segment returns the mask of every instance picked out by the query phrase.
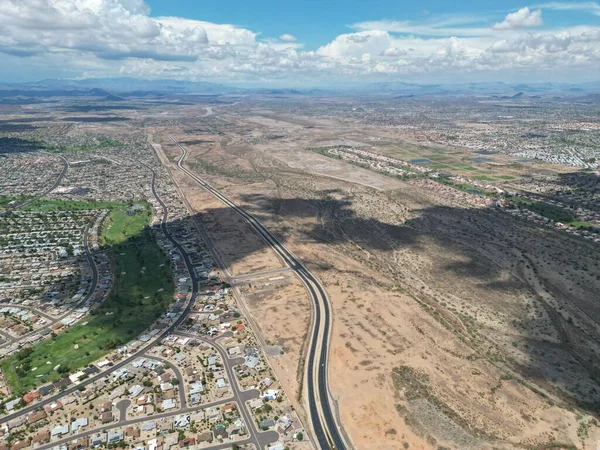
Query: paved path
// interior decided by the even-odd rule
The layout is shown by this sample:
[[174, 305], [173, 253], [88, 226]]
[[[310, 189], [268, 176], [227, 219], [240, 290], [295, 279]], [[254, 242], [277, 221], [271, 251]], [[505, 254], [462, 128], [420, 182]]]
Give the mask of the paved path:
[[180, 148], [181, 154], [177, 162], [177, 168], [194, 180], [203, 188], [244, 219], [265, 243], [269, 247], [293, 270], [304, 285], [313, 303], [314, 311], [306, 365], [306, 375], [309, 412], [315, 437], [320, 448], [329, 449], [344, 450], [349, 447], [347, 437], [343, 431], [338, 418], [334, 413], [328, 385], [328, 363], [329, 343], [331, 335], [332, 312], [329, 300], [324, 288], [317, 278], [257, 219], [245, 210], [235, 204], [208, 183], [203, 180], [184, 166], [188, 151], [186, 147], [179, 143], [173, 135], [169, 135], [173, 143]]
[[131, 400], [127, 399], [124, 399], [119, 401], [116, 405], [116, 407], [119, 412], [119, 422], [126, 422], [127, 410], [131, 404]]

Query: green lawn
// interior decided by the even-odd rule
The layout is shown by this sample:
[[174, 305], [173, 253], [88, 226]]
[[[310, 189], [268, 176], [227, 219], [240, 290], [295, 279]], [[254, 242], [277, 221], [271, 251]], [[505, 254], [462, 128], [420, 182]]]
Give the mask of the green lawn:
[[136, 203], [145, 209], [133, 215], [127, 215], [127, 208], [114, 208], [106, 219], [103, 225], [103, 230], [100, 242], [103, 246], [111, 246], [124, 244], [131, 236], [136, 236], [150, 223], [151, 213], [149, 205], [145, 203]]
[[34, 200], [23, 208], [25, 210], [47, 211], [56, 210], [67, 210], [71, 211], [78, 210], [103, 209], [126, 208], [127, 204], [120, 202], [78, 201], [45, 200]]
[[[111, 212], [112, 220], [111, 225], [103, 231], [103, 242], [112, 242], [108, 251], [116, 281], [110, 294], [101, 307], [80, 322], [54, 337], [44, 341], [27, 351], [14, 355], [2, 362], [2, 369], [13, 392], [21, 394], [43, 383], [61, 378], [60, 370], [81, 368], [98, 359], [115, 348], [126, 343], [153, 323], [167, 308], [171, 301], [174, 290], [169, 260], [154, 241], [151, 232], [145, 228], [149, 221], [149, 210], [147, 204], [145, 211], [133, 216], [126, 216], [127, 205]], [[54, 370], [59, 363], [62, 369]]]

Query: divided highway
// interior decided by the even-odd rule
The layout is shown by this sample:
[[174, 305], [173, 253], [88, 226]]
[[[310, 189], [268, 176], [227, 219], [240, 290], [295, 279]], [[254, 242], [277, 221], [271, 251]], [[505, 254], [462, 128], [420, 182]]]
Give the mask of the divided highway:
[[176, 166], [183, 172], [196, 181], [199, 185], [241, 216], [263, 240], [296, 274], [304, 284], [310, 296], [314, 306], [314, 320], [310, 336], [309, 350], [307, 355], [306, 376], [309, 411], [310, 418], [318, 446], [323, 450], [344, 450], [348, 448], [345, 438], [332, 409], [328, 387], [327, 369], [329, 344], [331, 331], [332, 316], [328, 297], [322, 285], [312, 274], [262, 223], [249, 213], [236, 205], [214, 188], [185, 167], [183, 163], [187, 155], [187, 148], [179, 143], [174, 136], [169, 135], [174, 144], [178, 146], [182, 152]]

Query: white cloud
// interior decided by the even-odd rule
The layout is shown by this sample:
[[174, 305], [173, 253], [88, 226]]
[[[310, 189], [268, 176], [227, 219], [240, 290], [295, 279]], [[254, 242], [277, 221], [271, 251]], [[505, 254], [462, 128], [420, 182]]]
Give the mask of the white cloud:
[[531, 11], [528, 7], [524, 7], [513, 13], [508, 14], [505, 18], [503, 22], [497, 23], [493, 26], [493, 30], [505, 30], [541, 26], [543, 23], [541, 10]]
[[483, 36], [491, 34], [491, 28], [472, 25], [481, 25], [485, 18], [484, 17], [464, 16], [449, 16], [445, 17], [418, 23], [410, 21], [393, 21], [389, 20], [369, 21], [361, 22], [351, 25], [351, 28], [360, 31], [371, 31], [376, 30], [397, 33], [430, 36]]
[[297, 38], [293, 35], [285, 33], [279, 36], [279, 40], [286, 42], [293, 42], [297, 41]]
[[539, 8], [563, 11], [581, 11], [588, 12], [600, 16], [600, 3], [589, 1], [591, 2], [550, 2], [537, 5], [534, 7]]
[[130, 57], [175, 61], [190, 61], [222, 53], [220, 47], [230, 45], [254, 45], [256, 34], [248, 30], [230, 25], [219, 25], [206, 22], [170, 17], [153, 18], [148, 15], [150, 10], [142, 0], [4, 0], [0, 23], [5, 39], [10, 39], [12, 50], [33, 53], [69, 51], [85, 51], [106, 59], [120, 59]]
[[504, 30], [500, 33], [491, 28], [491, 18], [468, 16], [429, 16], [425, 22], [387, 21], [361, 22], [352, 26], [354, 31], [337, 36], [314, 51], [307, 51], [293, 36], [285, 34], [273, 39], [261, 39], [259, 33], [236, 25], [215, 23], [178, 17], [153, 17], [144, 0], [0, 0], [0, 62], [12, 72], [28, 71], [41, 77], [61, 73], [65, 76], [106, 76], [125, 75], [148, 78], [206, 79], [218, 81], [263, 81], [279, 80], [283, 83], [315, 82], [344, 78], [358, 81], [399, 77], [460, 79], [497, 76], [504, 72], [543, 74], [589, 74], [600, 65], [600, 27], [586, 26], [547, 30], [543, 33], [524, 32], [522, 28], [541, 25], [541, 13], [524, 8], [507, 16], [499, 27]]
[[407, 54], [406, 50], [399, 49], [395, 47], [390, 47], [381, 52], [381, 56], [392, 57], [403, 56]]

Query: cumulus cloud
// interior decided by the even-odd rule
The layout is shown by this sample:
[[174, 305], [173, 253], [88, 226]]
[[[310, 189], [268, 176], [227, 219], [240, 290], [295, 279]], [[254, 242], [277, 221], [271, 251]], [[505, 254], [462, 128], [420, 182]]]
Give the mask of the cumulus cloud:
[[10, 38], [13, 50], [31, 53], [65, 51], [85, 51], [105, 59], [140, 58], [175, 61], [192, 61], [215, 53], [215, 47], [230, 45], [254, 45], [256, 34], [248, 30], [229, 25], [219, 25], [206, 22], [169, 17], [153, 18], [149, 16], [150, 8], [141, 0], [4, 0], [0, 24], [5, 37]]
[[390, 47], [381, 52], [381, 56], [392, 57], [402, 56], [407, 54], [406, 50], [399, 49], [395, 47]]
[[524, 7], [513, 13], [508, 14], [502, 22], [496, 23], [493, 27], [494, 30], [505, 30], [540, 26], [543, 25], [542, 14], [541, 10], [531, 11], [528, 7]]
[[279, 36], [279, 40], [286, 42], [293, 42], [297, 41], [297, 38], [293, 35], [285, 33]]
[[[494, 28], [480, 18], [469, 16], [428, 17], [426, 22], [387, 21], [363, 22], [352, 26], [352, 32], [340, 34], [314, 51], [306, 51], [294, 36], [287, 34], [271, 39], [261, 39], [257, 32], [231, 24], [220, 24], [178, 17], [152, 17], [145, 0], [0, 0], [2, 4], [0, 18], [0, 61], [7, 67], [15, 67], [41, 75], [62, 73], [66, 76], [105, 76], [125, 75], [147, 78], [203, 79], [264, 82], [275, 80], [313, 83], [320, 80], [338, 80], [342, 77], [363, 80], [402, 76], [423, 79], [427, 76], [463, 79], [470, 74], [476, 77], [508, 71], [568, 72], [589, 73], [600, 65], [600, 27], [580, 26], [533, 33], [522, 28], [542, 25], [541, 11], [525, 8], [510, 14]], [[557, 10], [563, 4], [554, 4]]]

